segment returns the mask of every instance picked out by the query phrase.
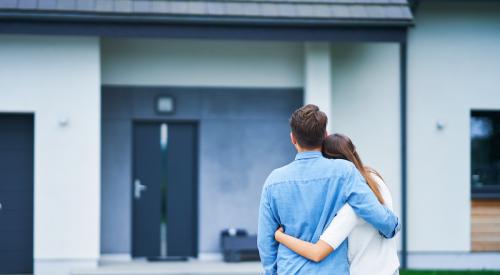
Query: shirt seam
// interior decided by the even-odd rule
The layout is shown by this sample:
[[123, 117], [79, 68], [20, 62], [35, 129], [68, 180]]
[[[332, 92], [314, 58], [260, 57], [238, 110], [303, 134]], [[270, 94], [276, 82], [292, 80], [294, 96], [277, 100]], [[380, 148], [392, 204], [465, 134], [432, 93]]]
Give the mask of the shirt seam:
[[319, 178], [315, 178], [304, 180], [289, 180], [274, 182], [268, 183], [267, 186], [269, 187], [277, 185], [286, 184], [291, 184], [295, 183], [300, 184], [304, 184], [308, 182], [314, 181], [325, 180], [323, 179], [328, 179], [331, 177], [323, 177]]
[[[346, 181], [352, 177], [354, 173], [354, 169], [351, 168], [349, 172], [350, 173], [347, 173], [342, 176], [342, 180], [344, 180]], [[343, 188], [342, 197], [344, 202], [347, 203], [348, 203], [348, 197], [346, 193], [347, 193], [345, 188]], [[350, 188], [353, 186], [346, 186], [346, 188]]]

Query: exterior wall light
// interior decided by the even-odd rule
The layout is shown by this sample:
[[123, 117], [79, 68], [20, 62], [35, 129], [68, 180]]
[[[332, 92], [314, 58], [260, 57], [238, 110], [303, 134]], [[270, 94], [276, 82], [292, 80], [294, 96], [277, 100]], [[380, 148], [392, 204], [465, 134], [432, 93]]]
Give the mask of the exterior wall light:
[[69, 124], [69, 119], [66, 117], [62, 117], [58, 119], [58, 123], [60, 127], [64, 128], [68, 126]]
[[445, 130], [443, 129], [447, 126], [446, 125], [443, 121], [437, 121], [436, 124], [436, 129], [439, 131]]
[[161, 95], [156, 98], [156, 110], [158, 114], [170, 114], [174, 113], [175, 109], [175, 101], [173, 97], [169, 96]]

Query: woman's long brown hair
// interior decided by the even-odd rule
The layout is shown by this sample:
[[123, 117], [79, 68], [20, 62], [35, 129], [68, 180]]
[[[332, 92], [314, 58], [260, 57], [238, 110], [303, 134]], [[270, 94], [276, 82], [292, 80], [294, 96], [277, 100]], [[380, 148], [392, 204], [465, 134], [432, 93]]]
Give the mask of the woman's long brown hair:
[[336, 133], [326, 137], [323, 143], [322, 152], [324, 157], [334, 159], [343, 159], [352, 162], [359, 171], [366, 181], [368, 185], [376, 196], [380, 203], [384, 204], [384, 200], [381, 193], [377, 183], [373, 177], [373, 173], [374, 174], [382, 179], [379, 173], [373, 169], [369, 167], [364, 166], [357, 152], [355, 147], [350, 138], [344, 135]]

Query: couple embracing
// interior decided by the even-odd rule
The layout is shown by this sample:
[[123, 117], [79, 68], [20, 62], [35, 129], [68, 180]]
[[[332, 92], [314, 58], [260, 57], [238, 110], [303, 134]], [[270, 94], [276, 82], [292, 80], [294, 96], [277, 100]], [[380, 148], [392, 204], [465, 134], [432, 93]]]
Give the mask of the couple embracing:
[[381, 176], [374, 170], [363, 165], [354, 145], [348, 137], [338, 134], [326, 135], [327, 116], [314, 105], [306, 105], [293, 113], [290, 119], [291, 133], [291, 141], [298, 152], [294, 161], [283, 167], [276, 169], [269, 175], [263, 188], [259, 211], [258, 234], [258, 246], [261, 259], [266, 274], [323, 274], [346, 275], [389, 275], [398, 274], [399, 265], [396, 244], [393, 238], [400, 228], [399, 220], [392, 211], [392, 197]]

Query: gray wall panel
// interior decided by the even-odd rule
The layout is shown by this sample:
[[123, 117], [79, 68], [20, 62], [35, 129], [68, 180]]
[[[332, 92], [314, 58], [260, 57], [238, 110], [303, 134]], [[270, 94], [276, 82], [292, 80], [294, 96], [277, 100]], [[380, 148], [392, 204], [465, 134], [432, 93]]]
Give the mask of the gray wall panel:
[[[256, 233], [258, 209], [261, 189], [265, 179], [272, 170], [287, 163], [293, 159], [295, 153], [289, 141], [288, 119], [292, 111], [302, 105], [302, 91], [297, 89], [179, 88], [172, 87], [160, 88], [150, 88], [109, 86], [103, 88], [102, 161], [102, 206], [101, 253], [130, 253], [131, 203], [131, 131], [132, 121], [140, 119], [157, 119], [174, 120], [193, 119], [199, 122], [199, 253], [219, 252], [219, 234], [222, 229], [229, 227], [238, 227], [247, 229], [251, 233]], [[154, 109], [155, 98], [159, 94], [170, 94], [176, 98], [176, 113], [171, 115], [158, 115]]]
[[107, 119], [103, 119], [102, 128], [102, 144], [101, 197], [101, 251], [107, 253], [122, 253], [130, 251], [131, 243], [131, 226], [130, 222], [131, 218], [131, 169], [131, 121], [127, 120]]
[[[150, 88], [146, 90], [138, 88], [133, 89], [133, 118], [138, 119], [170, 118], [185, 119], [200, 119], [200, 103], [199, 92], [195, 89], [183, 89], [180, 93], [178, 88]], [[160, 95], [170, 95], [174, 97], [176, 110], [174, 114], [165, 116], [156, 112], [155, 107], [155, 100]]]
[[202, 115], [203, 119], [231, 119], [254, 118], [272, 119], [279, 117], [285, 117], [288, 119], [290, 110], [294, 110], [296, 106], [296, 101], [301, 100], [300, 96], [286, 91], [262, 92], [257, 92], [254, 90], [248, 90], [242, 89], [234, 91], [216, 91], [203, 93], [202, 108]]
[[257, 119], [208, 120], [203, 122], [201, 129], [203, 136], [201, 141], [200, 202], [200, 246], [203, 252], [209, 252], [218, 251], [219, 240], [218, 235], [222, 228], [235, 227], [244, 228], [255, 235], [257, 227], [257, 219], [261, 188], [267, 176], [272, 170], [289, 162], [294, 155], [289, 139], [289, 131], [287, 118], [269, 120]]
[[133, 109], [133, 103], [132, 96], [134, 94], [115, 89], [105, 91], [107, 96], [102, 96], [102, 120], [117, 119], [123, 119], [128, 120]]

